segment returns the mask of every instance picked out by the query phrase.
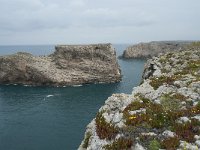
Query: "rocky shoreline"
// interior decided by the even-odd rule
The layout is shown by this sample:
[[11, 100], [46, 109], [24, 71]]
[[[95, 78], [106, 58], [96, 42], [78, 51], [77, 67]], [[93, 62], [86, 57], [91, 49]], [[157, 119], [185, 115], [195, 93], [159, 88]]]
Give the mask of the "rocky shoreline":
[[110, 150], [119, 150], [126, 149], [139, 150], [176, 149], [182, 149], [193, 150], [200, 149], [200, 49], [195, 47], [189, 50], [178, 52], [171, 52], [152, 59], [148, 60], [146, 64], [142, 84], [134, 88], [132, 94], [114, 94], [106, 100], [105, 104], [100, 109], [96, 116], [87, 127], [84, 138], [78, 150], [99, 150], [103, 149]]
[[116, 58], [116, 54], [115, 50], [111, 44], [95, 44], [91, 45], [59, 45], [55, 47], [55, 52], [48, 56], [34, 56], [28, 53], [20, 52], [12, 55], [4, 56], [0, 56], [0, 84], [15, 84], [34, 85], [38, 86], [42, 85], [59, 86], [74, 85], [78, 85], [88, 83], [106, 83], [119, 82], [121, 79], [121, 72]]
[[187, 41], [151, 41], [153, 42], [145, 43], [141, 43], [130, 46], [125, 50], [122, 56], [122, 58], [128, 59], [135, 58], [152, 58], [153, 56], [157, 56], [161, 53], [165, 53], [170, 52], [183, 50], [188, 48], [186, 47], [192, 43], [193, 42]]

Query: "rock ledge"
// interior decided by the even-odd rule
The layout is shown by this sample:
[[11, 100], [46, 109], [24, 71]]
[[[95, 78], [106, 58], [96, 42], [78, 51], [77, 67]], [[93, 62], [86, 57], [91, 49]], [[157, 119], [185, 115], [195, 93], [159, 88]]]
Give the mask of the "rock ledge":
[[150, 58], [154, 56], [158, 56], [159, 53], [165, 53], [170, 52], [183, 50], [184, 49], [188, 47], [186, 46], [192, 43], [188, 41], [154, 41], [153, 42], [145, 43], [141, 43], [134, 45], [128, 47], [124, 52], [122, 57], [127, 59], [134, 58]]
[[99, 150], [103, 149], [110, 150], [123, 150], [127, 149], [138, 150], [144, 150], [148, 149], [152, 150], [161, 149], [176, 149], [183, 150], [181, 149], [193, 150], [200, 149], [200, 49], [196, 48], [195, 49], [187, 51], [169, 53], [155, 57], [147, 61], [143, 77], [144, 78], [142, 84], [134, 88], [132, 94], [129, 95], [125, 94], [114, 94], [106, 100], [105, 104], [100, 108], [95, 119], [87, 126], [84, 138], [78, 150]]

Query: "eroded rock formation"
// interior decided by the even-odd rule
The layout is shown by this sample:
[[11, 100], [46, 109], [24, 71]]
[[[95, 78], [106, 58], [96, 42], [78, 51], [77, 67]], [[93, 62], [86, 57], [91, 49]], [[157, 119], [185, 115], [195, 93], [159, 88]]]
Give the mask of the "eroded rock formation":
[[179, 52], [173, 52], [148, 60], [145, 67], [142, 84], [134, 88], [132, 94], [129, 95], [125, 94], [114, 94], [106, 100], [105, 104], [100, 109], [96, 116], [87, 127], [84, 138], [78, 150], [100, 150], [104, 149], [111, 150], [121, 150], [130, 149], [134, 150], [159, 149], [185, 149], [189, 150], [200, 149], [200, 48], [195, 48], [191, 50]]
[[56, 46], [54, 53], [48, 56], [34, 56], [28, 53], [20, 52], [16, 54], [5, 56], [0, 56], [0, 83], [7, 84], [17, 84], [40, 85], [51, 85], [55, 86], [74, 85], [88, 83], [98, 83], [102, 82], [105, 83], [118, 82], [121, 80], [121, 76], [120, 69], [116, 57], [116, 53], [114, 49], [111, 44], [96, 44], [92, 45], [64, 45]]
[[170, 41], [156, 41], [158, 42], [141, 43], [131, 46], [130, 46], [125, 50], [123, 54], [123, 58], [128, 58], [126, 59], [135, 58], [148, 58], [154, 56], [158, 56], [159, 53], [165, 53], [170, 52], [177, 51], [185, 49], [186, 46], [192, 42], [188, 42]]

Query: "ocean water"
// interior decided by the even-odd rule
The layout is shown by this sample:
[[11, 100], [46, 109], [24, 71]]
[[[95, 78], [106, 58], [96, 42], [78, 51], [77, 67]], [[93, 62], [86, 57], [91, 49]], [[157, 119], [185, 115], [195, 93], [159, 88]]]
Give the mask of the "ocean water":
[[[145, 60], [140, 59], [130, 60], [126, 60], [118, 59], [119, 63], [122, 69], [123, 79], [120, 83], [108, 84], [93, 84], [76, 87], [65, 87], [61, 88], [49, 87], [30, 87], [15, 85], [0, 85], [0, 150], [74, 150], [78, 148], [83, 138], [86, 126], [95, 116], [97, 111], [104, 103], [106, 99], [114, 93], [131, 93], [133, 87], [138, 85], [141, 81], [141, 77]], [[36, 55], [41, 55], [50, 54], [54, 49], [54, 45], [47, 45], [41, 46], [0, 46], [0, 55], [5, 55], [13, 53], [17, 51], [25, 51], [30, 52]], [[121, 55], [123, 51], [128, 45], [114, 45], [117, 51], [117, 56]]]

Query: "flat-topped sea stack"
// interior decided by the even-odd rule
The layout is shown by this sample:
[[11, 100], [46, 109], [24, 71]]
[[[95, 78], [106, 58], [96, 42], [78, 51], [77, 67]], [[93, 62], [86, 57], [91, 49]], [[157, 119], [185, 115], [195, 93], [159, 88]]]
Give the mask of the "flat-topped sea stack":
[[186, 48], [187, 50], [187, 46], [192, 43], [189, 41], [152, 41], [154, 42], [145, 43], [141, 43], [134, 45], [130, 46], [125, 50], [123, 54], [123, 58], [128, 58], [126, 59], [135, 58], [150, 58], [154, 56], [158, 56], [158, 54], [163, 53], [171, 52], [175, 51], [179, 51], [184, 49]]
[[59, 45], [55, 47], [55, 52], [48, 56], [34, 56], [28, 53], [20, 52], [12, 55], [4, 56], [0, 56], [0, 84], [15, 84], [38, 85], [50, 85], [55, 86], [76, 85], [88, 83], [108, 83], [119, 82], [121, 79], [121, 74], [119, 66], [116, 58], [116, 54], [115, 50], [111, 44], [95, 44], [91, 45]]

